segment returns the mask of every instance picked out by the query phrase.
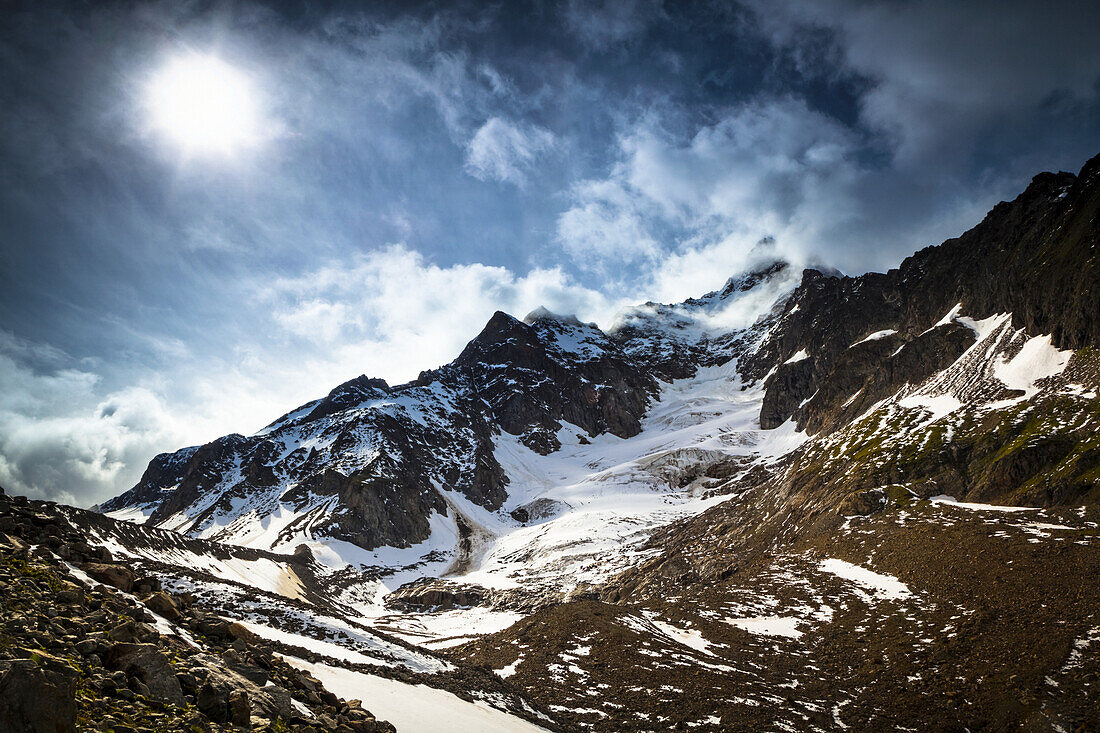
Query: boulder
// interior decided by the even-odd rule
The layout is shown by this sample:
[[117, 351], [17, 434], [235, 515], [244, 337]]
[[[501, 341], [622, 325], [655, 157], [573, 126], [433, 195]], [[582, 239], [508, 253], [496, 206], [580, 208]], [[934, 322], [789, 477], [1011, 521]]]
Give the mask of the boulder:
[[94, 579], [100, 582], [114, 587], [129, 593], [133, 587], [135, 575], [131, 570], [122, 565], [110, 563], [93, 562], [84, 564], [82, 570]]
[[162, 585], [160, 580], [154, 576], [143, 576], [135, 579], [133, 585], [133, 593], [140, 595], [162, 591]]
[[227, 635], [234, 639], [252, 640], [256, 638], [255, 634], [242, 624], [238, 622], [230, 622], [226, 628]]
[[213, 722], [220, 724], [228, 723], [228, 690], [207, 682], [200, 688], [196, 697], [196, 707]]
[[112, 628], [107, 632], [107, 636], [113, 641], [126, 643], [131, 642], [144, 642], [154, 640], [159, 636], [158, 632], [150, 625], [133, 621], [127, 621]]
[[237, 689], [230, 692], [228, 696], [228, 712], [229, 722], [235, 725], [248, 727], [250, 725], [251, 709], [247, 692], [241, 689]]
[[229, 630], [230, 622], [214, 616], [200, 616], [191, 620], [188, 625], [196, 631], [204, 635], [219, 639], [229, 636]]
[[865, 516], [881, 510], [886, 506], [886, 495], [881, 489], [872, 489], [851, 495], [843, 500], [837, 510], [838, 514], [842, 516], [850, 516], [854, 515]]
[[40, 664], [28, 659], [20, 659], [13, 662], [0, 678], [0, 731], [7, 733], [75, 733], [76, 705], [75, 697], [78, 672], [62, 664]]
[[243, 673], [263, 672], [249, 665], [244, 668], [235, 669], [228, 666], [210, 666], [205, 668], [205, 682], [200, 688], [196, 697], [196, 704], [213, 719], [223, 723], [230, 720], [230, 694], [234, 691], [240, 691], [247, 696], [250, 715], [258, 715], [269, 719], [282, 718], [288, 721], [295, 712], [289, 691], [275, 685], [269, 686], [266, 673], [259, 676], [247, 676]]
[[387, 596], [386, 603], [393, 607], [412, 610], [435, 610], [482, 605], [487, 601], [488, 591], [482, 586], [458, 583], [444, 580], [422, 578], [404, 585]]
[[181, 613], [173, 599], [166, 593], [159, 591], [151, 594], [143, 600], [144, 605], [150, 610], [166, 619], [170, 621], [175, 621], [181, 618]]
[[83, 600], [83, 593], [78, 590], [69, 588], [58, 591], [55, 596], [55, 600], [59, 603], [64, 604], [73, 604], [78, 603]]
[[156, 645], [148, 644], [119, 643], [111, 646], [104, 657], [104, 664], [109, 669], [123, 671], [129, 676], [136, 677], [148, 687], [152, 695], [162, 700], [175, 704], [183, 704], [183, 694], [175, 671], [164, 654], [158, 651]]

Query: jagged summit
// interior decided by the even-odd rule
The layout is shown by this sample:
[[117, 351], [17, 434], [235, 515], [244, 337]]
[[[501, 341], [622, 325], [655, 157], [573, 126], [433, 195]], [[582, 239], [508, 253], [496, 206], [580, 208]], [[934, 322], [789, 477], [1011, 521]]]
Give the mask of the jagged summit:
[[269, 433], [294, 421], [308, 422], [372, 399], [381, 399], [390, 393], [391, 388], [384, 379], [360, 375], [336, 387], [323, 398], [309, 402], [282, 416], [257, 433], [258, 435]]
[[786, 260], [779, 259], [759, 266], [741, 275], [730, 277], [722, 288], [708, 293], [698, 298], [690, 298], [683, 303], [688, 306], [706, 306], [726, 299], [736, 294], [746, 292], [769, 280], [778, 274], [788, 269], [790, 265]]
[[529, 325], [533, 324], [537, 321], [554, 321], [574, 326], [591, 325], [595, 324], [582, 324], [575, 314], [568, 314], [564, 315], [555, 313], [551, 311], [544, 306], [539, 306], [523, 317], [523, 322]]

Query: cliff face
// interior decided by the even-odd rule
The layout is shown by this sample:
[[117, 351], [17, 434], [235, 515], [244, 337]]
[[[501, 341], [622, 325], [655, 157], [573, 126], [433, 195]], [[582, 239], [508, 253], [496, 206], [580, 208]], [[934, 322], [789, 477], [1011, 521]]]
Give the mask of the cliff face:
[[[1079, 175], [1040, 173], [1017, 199], [997, 205], [980, 224], [958, 238], [924, 249], [905, 260], [898, 269], [855, 277], [830, 277], [809, 269], [787, 304], [778, 325], [744, 365], [747, 377], [762, 378], [773, 368], [761, 417], [763, 427], [776, 427], [791, 417], [813, 433], [835, 427], [906, 383], [915, 384], [952, 363], [968, 345], [965, 330], [949, 321], [951, 311], [978, 320], [1002, 313], [1010, 314], [1013, 326], [1034, 335], [1050, 334], [1053, 346], [1064, 350], [1100, 345], [1100, 226], [1100, 156], [1089, 161]], [[853, 393], [852, 385], [865, 387], [859, 403], [842, 412], [838, 403]], [[804, 351], [806, 360], [787, 361]], [[876, 338], [851, 347], [873, 334]]]

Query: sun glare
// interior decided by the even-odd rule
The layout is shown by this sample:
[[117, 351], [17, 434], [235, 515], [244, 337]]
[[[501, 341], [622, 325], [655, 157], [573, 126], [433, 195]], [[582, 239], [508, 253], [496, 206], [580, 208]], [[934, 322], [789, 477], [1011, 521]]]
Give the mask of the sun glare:
[[259, 141], [260, 117], [253, 85], [244, 73], [215, 56], [192, 53], [172, 60], [152, 78], [147, 92], [151, 127], [190, 154], [211, 154], [230, 155]]

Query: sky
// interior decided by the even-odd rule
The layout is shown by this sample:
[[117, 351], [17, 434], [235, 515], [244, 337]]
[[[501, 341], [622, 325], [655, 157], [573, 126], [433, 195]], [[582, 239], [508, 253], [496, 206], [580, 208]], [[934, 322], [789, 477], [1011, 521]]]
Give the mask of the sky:
[[1100, 149], [1100, 5], [1083, 2], [848, 0], [441, 2], [36, 2], [4, 2], [0, 27], [0, 485], [9, 491], [88, 507], [134, 485], [151, 456], [233, 432], [252, 433], [285, 412], [362, 373], [399, 383], [451, 360], [497, 309], [521, 316], [540, 305], [608, 326], [624, 304], [699, 296], [764, 259], [781, 256], [801, 266], [831, 266], [852, 274], [895, 267], [906, 255], [973, 227], [996, 201], [1014, 197], [1039, 170], [1076, 170]]

